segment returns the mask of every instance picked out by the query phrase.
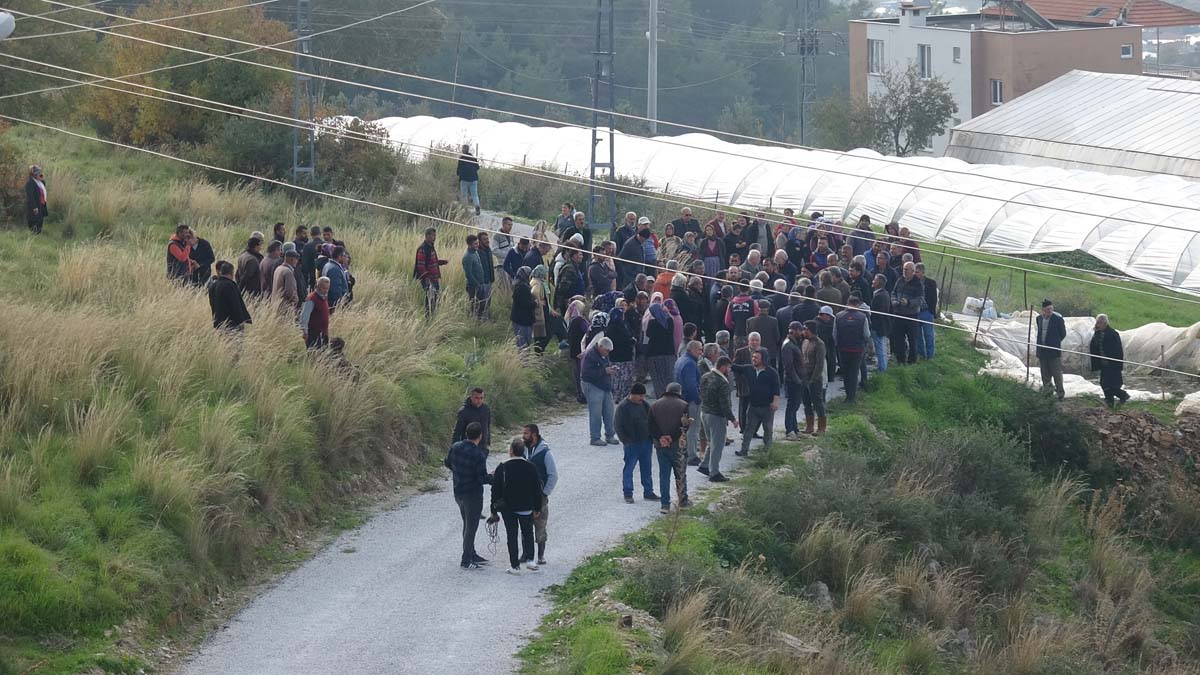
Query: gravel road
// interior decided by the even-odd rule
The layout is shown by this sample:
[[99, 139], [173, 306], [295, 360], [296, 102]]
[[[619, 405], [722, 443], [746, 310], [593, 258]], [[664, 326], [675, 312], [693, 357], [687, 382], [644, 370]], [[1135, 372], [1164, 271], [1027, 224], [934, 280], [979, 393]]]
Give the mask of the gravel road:
[[[185, 675], [412, 674], [428, 675], [493, 674], [512, 672], [517, 665], [516, 655], [552, 605], [542, 593], [550, 585], [562, 582], [580, 561], [619, 542], [620, 538], [659, 517], [659, 503], [642, 501], [635, 474], [635, 505], [624, 504], [620, 487], [621, 446], [590, 447], [586, 412], [543, 426], [542, 431], [555, 456], [561, 477], [552, 499], [546, 565], [541, 572], [513, 576], [503, 573], [508, 564], [502, 525], [496, 552], [489, 552], [487, 536], [481, 526], [476, 548], [494, 563], [480, 572], [467, 572], [458, 567], [462, 525], [446, 480], [442, 492], [417, 495], [395, 508], [376, 515], [360, 529], [346, 533], [311, 560], [278, 581], [209, 638], [180, 669]], [[692, 467], [687, 474], [692, 493], [713, 485]], [[722, 464], [728, 470], [736, 466], [735, 445], [727, 448]], [[776, 415], [777, 439], [782, 436], [782, 411]], [[489, 465], [500, 460], [494, 450]]]

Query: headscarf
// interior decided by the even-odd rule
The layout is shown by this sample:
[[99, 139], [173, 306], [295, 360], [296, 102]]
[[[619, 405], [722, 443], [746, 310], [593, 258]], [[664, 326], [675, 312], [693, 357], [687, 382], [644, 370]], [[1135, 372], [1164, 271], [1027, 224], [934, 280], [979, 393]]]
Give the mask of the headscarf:
[[663, 304], [663, 308], [669, 313], [671, 322], [673, 323], [673, 339], [676, 352], [683, 340], [683, 323], [681, 315], [675, 302], [671, 299], [666, 299]]
[[517, 282], [529, 283], [531, 275], [531, 269], [527, 266], [522, 266], [517, 270], [515, 278]]
[[625, 310], [621, 307], [615, 307], [609, 311], [608, 318], [609, 325], [622, 323], [624, 319], [624, 314]]
[[543, 263], [532, 270], [531, 275], [534, 278], [543, 281], [547, 280], [548, 273], [548, 269]]
[[642, 318], [642, 326], [643, 342], [648, 342], [648, 328], [651, 320], [654, 319], [658, 321], [663, 328], [669, 328], [671, 323], [670, 315], [664, 308], [662, 302], [662, 294], [656, 291], [651, 297], [651, 303]]
[[593, 311], [591, 315], [591, 320], [590, 325], [592, 330], [602, 330], [606, 328], [610, 320], [609, 314], [601, 311]]
[[566, 318], [568, 322], [572, 321], [577, 318], [583, 318], [582, 310], [584, 305], [582, 301], [576, 300], [572, 300], [567, 307]]
[[596, 296], [593, 301], [593, 308], [600, 311], [608, 312], [614, 308], [618, 299], [622, 297], [621, 293], [614, 291]]

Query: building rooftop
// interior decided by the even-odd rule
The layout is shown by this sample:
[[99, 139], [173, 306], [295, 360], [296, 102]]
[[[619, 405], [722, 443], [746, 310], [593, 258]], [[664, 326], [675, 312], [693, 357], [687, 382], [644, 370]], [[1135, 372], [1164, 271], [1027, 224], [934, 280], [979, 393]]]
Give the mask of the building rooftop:
[[[956, 14], [934, 15], [928, 16], [924, 27], [963, 30], [978, 30], [1012, 32], [1023, 32], [1048, 30], [1009, 15], [1003, 19], [997, 14], [971, 13], [958, 13]], [[1106, 22], [1100, 24], [1060, 20], [1053, 21], [1058, 29], [1077, 29], [1082, 28], [1091, 29], [1104, 27]], [[874, 23], [884, 23], [899, 24], [899, 18], [894, 17], [852, 20]]]
[[[1095, 25], [1106, 25], [1117, 19], [1123, 8], [1129, 7], [1123, 23], [1154, 27], [1200, 25], [1200, 13], [1160, 0], [1084, 0], [1026, 0], [1026, 4], [1038, 13], [1053, 22], [1071, 22]], [[989, 7], [983, 11], [988, 15], [998, 15], [999, 8]]]
[[1167, 174], [1200, 181], [1200, 82], [1139, 75], [1096, 73], [1076, 70], [954, 128], [945, 155], [973, 163], [1063, 167], [1124, 175]]

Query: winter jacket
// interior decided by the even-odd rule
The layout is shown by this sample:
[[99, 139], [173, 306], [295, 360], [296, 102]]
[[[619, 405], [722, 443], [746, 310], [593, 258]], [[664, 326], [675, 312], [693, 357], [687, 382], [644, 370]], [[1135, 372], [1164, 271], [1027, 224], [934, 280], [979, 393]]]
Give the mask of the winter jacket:
[[503, 262], [503, 270], [508, 276], [510, 280], [515, 278], [518, 271], [523, 265], [524, 254], [518, 249], [514, 247], [509, 250]]
[[459, 158], [456, 169], [456, 174], [460, 181], [474, 182], [479, 180], [479, 164], [477, 159], [469, 153], [462, 153]]
[[493, 255], [490, 247], [480, 246], [475, 250], [481, 265], [483, 276], [483, 284], [491, 284], [495, 282], [495, 269], [492, 263]]
[[441, 275], [440, 266], [445, 263], [439, 259], [434, 245], [424, 241], [416, 252], [413, 277], [422, 283], [431, 282], [440, 282]]
[[331, 308], [336, 307], [339, 302], [349, 291], [349, 287], [346, 272], [338, 262], [330, 260], [325, 266], [322, 272], [322, 276], [330, 278], [330, 286], [328, 294], [328, 301]]
[[650, 433], [656, 447], [664, 447], [659, 444], [659, 439], [664, 436], [670, 437], [671, 441], [667, 447], [677, 447], [680, 439], [687, 427], [684, 422], [688, 414], [689, 404], [677, 395], [668, 392], [660, 396], [650, 408]]
[[747, 335], [753, 332], [758, 332], [761, 339], [761, 347], [769, 352], [768, 363], [773, 363], [779, 354], [780, 345], [782, 341], [777, 320], [769, 315], [764, 316], [760, 315], [749, 319], [746, 324]]
[[651, 440], [649, 423], [651, 406], [643, 400], [641, 403], [636, 403], [627, 397], [616, 408], [614, 420], [614, 424], [618, 438], [624, 445], [630, 445]]
[[908, 317], [914, 317], [924, 308], [925, 300], [925, 293], [922, 281], [915, 276], [908, 280], [901, 279], [897, 281], [893, 295], [893, 306], [895, 314]]
[[1109, 326], [1103, 331], [1094, 333], [1089, 345], [1089, 351], [1092, 356], [1090, 365], [1092, 371], [1103, 370], [1108, 370], [1112, 372], [1119, 372], [1123, 370], [1123, 362], [1124, 357], [1122, 341], [1118, 332]]
[[272, 282], [272, 296], [289, 306], [294, 307], [299, 304], [299, 298], [295, 270], [291, 265], [284, 263], [276, 268]]
[[533, 326], [536, 321], [536, 314], [540, 308], [532, 295], [530, 285], [525, 282], [516, 282], [513, 287], [512, 303], [510, 313], [510, 320], [513, 324], [521, 326]]
[[606, 370], [611, 364], [607, 356], [602, 355], [598, 349], [594, 348], [584, 354], [581, 367], [581, 380], [594, 386], [604, 391], [611, 391], [612, 387], [611, 375]]
[[617, 285], [622, 288], [632, 283], [637, 275], [642, 273], [645, 262], [645, 257], [641, 239], [635, 236], [628, 239], [619, 251], [616, 267], [618, 276]]
[[262, 255], [245, 250], [238, 259], [235, 276], [239, 290], [252, 296], [257, 296], [261, 294], [261, 278], [260, 271]]
[[780, 394], [780, 382], [778, 373], [772, 368], [768, 366], [760, 370], [755, 369], [753, 365], [733, 365], [734, 371], [740, 376], [746, 378], [749, 387], [746, 396], [750, 406], [755, 407], [765, 407], [771, 405]]
[[241, 294], [234, 281], [225, 277], [213, 277], [208, 287], [208, 293], [214, 328], [220, 328], [239, 329], [243, 324], [253, 322]]
[[170, 239], [167, 246], [166, 271], [169, 280], [187, 279], [190, 271], [191, 251], [191, 246], [174, 235]]
[[485, 451], [477, 445], [468, 440], [463, 440], [452, 445], [443, 463], [445, 467], [451, 470], [453, 487], [453, 491], [456, 496], [482, 492], [483, 486], [492, 481], [487, 472]]
[[318, 238], [310, 241], [304, 245], [301, 254], [301, 268], [307, 280], [308, 287], [314, 288], [318, 275], [318, 269], [317, 260], [320, 255], [322, 240]]
[[699, 404], [701, 400], [699, 388], [700, 382], [700, 377], [697, 359], [689, 353], [685, 353], [677, 359], [674, 368], [674, 381], [682, 386], [682, 398], [690, 403]]
[[840, 352], [864, 352], [870, 339], [870, 331], [868, 317], [861, 311], [850, 308], [836, 314], [834, 324], [834, 339]]
[[558, 476], [555, 460], [548, 446], [544, 440], [540, 439], [534, 448], [526, 448], [526, 457], [536, 468], [541, 483], [543, 495], [549, 497], [557, 484]]
[[736, 419], [731, 406], [731, 396], [732, 388], [728, 378], [719, 371], [714, 369], [705, 374], [701, 379], [701, 409], [704, 414], [718, 415], [732, 421]]
[[613, 290], [614, 282], [616, 274], [608, 265], [598, 260], [593, 260], [587, 268], [587, 274], [588, 284], [593, 295], [602, 295]]
[[191, 274], [191, 280], [194, 285], [199, 286], [204, 284], [212, 275], [212, 266], [216, 260], [214, 252], [210, 243], [206, 240], [202, 238], [197, 238], [196, 245], [190, 250], [190, 257], [196, 264], [195, 270]]
[[610, 321], [605, 330], [605, 334], [613, 343], [613, 348], [608, 356], [612, 363], [625, 363], [633, 361], [635, 357], [636, 339], [631, 333], [628, 325], [624, 320]]
[[740, 292], [730, 302], [726, 310], [725, 321], [725, 328], [731, 331], [733, 337], [744, 337], [748, 336], [747, 321], [756, 314], [752, 298], [744, 292]]
[[651, 318], [646, 330], [645, 356], [651, 357], [660, 356], [674, 356], [676, 352], [674, 344], [674, 326], [663, 327], [657, 319]]
[[506, 512], [511, 513], [523, 513], [536, 511], [541, 508], [542, 497], [540, 481], [537, 471], [533, 464], [523, 457], [510, 457], [497, 466], [492, 478], [491, 501], [490, 510], [494, 513]]
[[1057, 312], [1053, 312], [1047, 322], [1041, 313], [1036, 318], [1037, 331], [1036, 354], [1039, 361], [1048, 359], [1061, 358], [1062, 354], [1059, 350], [1067, 334], [1063, 317]]
[[466, 284], [469, 289], [477, 288], [485, 283], [483, 276], [483, 266], [477, 251], [473, 249], [468, 249], [464, 254], [462, 258], [462, 264], [466, 278]]
[[482, 434], [479, 445], [486, 451], [490, 446], [490, 409], [486, 403], [477, 407], [471, 404], [470, 397], [467, 397], [457, 412], [451, 443], [455, 443], [465, 439], [466, 427], [473, 422], [480, 424]]
[[871, 312], [869, 321], [872, 333], [877, 336], [886, 337], [891, 335], [893, 306], [891, 297], [885, 288], [879, 288], [871, 297], [870, 304]]

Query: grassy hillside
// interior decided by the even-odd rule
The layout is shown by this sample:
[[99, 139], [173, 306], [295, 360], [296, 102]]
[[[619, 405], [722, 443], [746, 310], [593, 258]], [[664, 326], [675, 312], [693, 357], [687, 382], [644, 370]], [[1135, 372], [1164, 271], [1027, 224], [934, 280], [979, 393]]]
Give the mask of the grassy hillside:
[[[556, 608], [524, 655], [526, 673], [570, 673], [809, 674], [891, 673], [1064, 675], [1110, 673], [1180, 675], [1200, 672], [1200, 642], [1196, 628], [1199, 557], [1164, 545], [1155, 530], [1131, 527], [1130, 507], [1113, 488], [1121, 480], [1071, 413], [1014, 383], [972, 375], [981, 360], [958, 338], [942, 340], [937, 361], [889, 371], [855, 408], [834, 404], [829, 436], [758, 453], [752, 474], [737, 480], [711, 510], [703, 505], [664, 519], [578, 569], [555, 593]], [[619, 627], [622, 615], [633, 616], [632, 628]]]
[[[322, 521], [349, 498], [399, 478], [444, 451], [454, 413], [471, 384], [505, 394], [491, 399], [497, 425], [516, 425], [553, 397], [556, 378], [543, 375], [554, 364], [520, 357], [511, 344], [505, 298], [493, 303], [494, 324], [467, 321], [461, 266], [452, 263], [445, 275], [445, 295], [437, 322], [424, 319], [420, 289], [410, 279], [413, 255], [425, 224], [339, 203], [307, 204], [253, 187], [220, 187], [195, 177], [179, 165], [43, 132], [15, 129], [7, 134], [23, 164], [45, 165], [54, 215], [42, 237], [32, 237], [20, 223], [0, 231], [0, 274], [8, 280], [6, 314], [0, 333], [0, 672], [68, 673], [94, 668], [133, 672], [140, 664], [114, 650], [113, 626], [145, 636], [186, 624], [207, 600], [269, 564], [281, 542]], [[187, 223], [214, 245], [218, 259], [234, 259], [251, 230], [269, 231], [277, 219], [295, 225], [332, 225], [351, 250], [357, 282], [354, 307], [336, 312], [331, 332], [346, 339], [348, 356], [362, 374], [356, 382], [305, 352], [294, 322], [264, 303], [250, 306], [254, 324], [239, 341], [213, 332], [206, 296], [165, 281], [165, 244], [176, 223]], [[438, 248], [452, 261], [461, 256], [466, 230], [444, 226]], [[439, 212], [457, 218], [448, 187]]]

